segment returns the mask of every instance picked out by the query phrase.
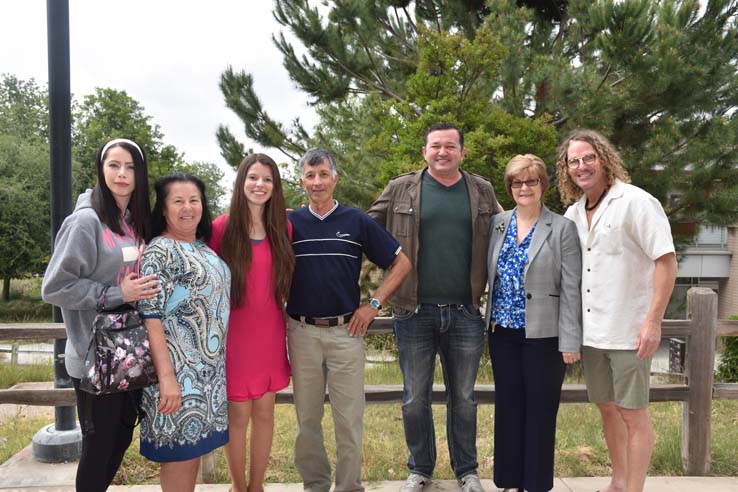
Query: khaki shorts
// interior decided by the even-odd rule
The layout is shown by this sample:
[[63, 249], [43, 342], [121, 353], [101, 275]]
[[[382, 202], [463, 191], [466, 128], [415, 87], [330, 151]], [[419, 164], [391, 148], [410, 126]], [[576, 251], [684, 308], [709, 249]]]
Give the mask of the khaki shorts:
[[640, 409], [648, 406], [649, 397], [651, 357], [641, 360], [636, 356], [636, 350], [613, 350], [582, 346], [582, 362], [589, 400], [593, 403], [602, 403], [613, 402], [620, 407], [628, 409]]

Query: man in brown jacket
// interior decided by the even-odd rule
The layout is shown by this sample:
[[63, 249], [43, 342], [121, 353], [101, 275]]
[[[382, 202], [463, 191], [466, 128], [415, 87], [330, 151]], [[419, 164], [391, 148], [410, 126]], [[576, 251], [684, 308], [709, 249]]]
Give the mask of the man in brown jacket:
[[436, 355], [440, 354], [446, 388], [448, 444], [452, 467], [463, 492], [483, 492], [477, 472], [475, 382], [484, 345], [484, 325], [479, 301], [486, 284], [486, 259], [489, 237], [489, 224], [493, 215], [501, 210], [489, 180], [459, 169], [465, 154], [462, 131], [446, 122], [430, 126], [421, 152], [428, 165], [425, 169], [394, 177], [368, 212], [398, 240], [414, 268], [392, 297], [393, 321], [404, 385], [402, 413], [406, 440], [410, 454], [408, 462], [410, 474], [400, 492], [419, 492], [430, 483], [436, 460], [435, 438], [431, 406], [431, 396]]

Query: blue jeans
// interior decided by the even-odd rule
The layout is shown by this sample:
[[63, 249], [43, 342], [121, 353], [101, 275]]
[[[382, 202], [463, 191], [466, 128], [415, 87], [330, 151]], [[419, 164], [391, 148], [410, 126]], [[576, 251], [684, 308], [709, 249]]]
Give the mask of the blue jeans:
[[484, 330], [482, 314], [474, 306], [422, 304], [413, 312], [395, 308], [393, 315], [393, 325], [404, 383], [402, 411], [406, 442], [410, 453], [408, 464], [409, 471], [428, 477], [432, 476], [436, 460], [435, 437], [431, 401], [436, 354], [440, 354], [441, 363], [446, 390], [448, 443], [451, 467], [458, 479], [476, 471], [478, 466], [476, 446], [477, 424], [477, 406], [474, 394], [474, 388], [484, 344]]

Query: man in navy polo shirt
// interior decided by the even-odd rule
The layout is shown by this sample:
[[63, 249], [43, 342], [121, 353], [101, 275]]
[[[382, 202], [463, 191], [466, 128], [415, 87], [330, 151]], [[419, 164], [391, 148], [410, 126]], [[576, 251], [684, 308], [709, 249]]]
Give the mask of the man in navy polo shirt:
[[[361, 481], [361, 459], [364, 398], [364, 372], [365, 350], [363, 336], [385, 302], [413, 268], [397, 241], [363, 211], [338, 204], [332, 194], [338, 179], [335, 158], [324, 149], [311, 149], [300, 160], [302, 175], [299, 181], [309, 196], [309, 206], [288, 213], [293, 227], [293, 245], [296, 261], [288, 305], [288, 348], [292, 371], [294, 398], [298, 426], [295, 447], [295, 463], [302, 477], [305, 491], [328, 492], [331, 487], [331, 470], [323, 440], [322, 423], [325, 390], [327, 385], [333, 416], [336, 439], [336, 492], [364, 491]], [[369, 303], [361, 306], [359, 279], [363, 254], [371, 261], [388, 272]]]

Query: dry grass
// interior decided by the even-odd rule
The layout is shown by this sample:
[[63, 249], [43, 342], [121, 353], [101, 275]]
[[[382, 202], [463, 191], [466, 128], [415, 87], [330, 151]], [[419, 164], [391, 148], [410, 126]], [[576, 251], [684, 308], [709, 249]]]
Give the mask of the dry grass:
[[[609, 461], [600, 426], [599, 414], [594, 406], [587, 404], [566, 404], [561, 407], [558, 424], [555, 474], [562, 477], [589, 476], [602, 476], [610, 474]], [[365, 481], [392, 480], [403, 480], [407, 474], [406, 460], [407, 456], [399, 404], [367, 405], [364, 422], [363, 475]], [[680, 452], [681, 426], [681, 403], [657, 403], [650, 406], [657, 437], [650, 475], [682, 476]], [[713, 413], [713, 475], [738, 477], [738, 401], [715, 401]], [[277, 405], [274, 442], [267, 477], [268, 482], [300, 482], [300, 477], [292, 462], [292, 448], [295, 430], [294, 410], [291, 405]], [[485, 478], [492, 476], [493, 434], [493, 405], [480, 405], [478, 415], [478, 447], [479, 475]], [[157, 483], [156, 465], [148, 462], [139, 455], [137, 440], [129, 450], [116, 483]], [[453, 479], [449, 462], [445, 426], [446, 409], [443, 405], [433, 406], [438, 457], [435, 477], [439, 479]], [[335, 443], [330, 409], [327, 405], [323, 423], [327, 450], [331, 461], [335, 462]], [[221, 449], [217, 453], [218, 482], [228, 482], [227, 469]]]
[[40, 295], [41, 277], [33, 277], [25, 279], [12, 279], [10, 285], [10, 300], [6, 302], [0, 301], [0, 323], [21, 322], [47, 322], [51, 321], [51, 307], [42, 300]]
[[[601, 430], [599, 413], [592, 404], [566, 404], [561, 406], [558, 421], [556, 464], [556, 476], [600, 476], [609, 474], [609, 461]], [[364, 414], [363, 478], [368, 481], [405, 479], [407, 452], [404, 440], [400, 403], [368, 405]], [[682, 475], [680, 452], [682, 403], [652, 403], [651, 412], [657, 438], [650, 475]], [[738, 476], [738, 401], [714, 401], [712, 416], [712, 474], [724, 476]], [[293, 464], [292, 450], [296, 426], [293, 405], [278, 405], [275, 412], [275, 435], [267, 477], [268, 482], [299, 482], [300, 478]], [[48, 421], [18, 415], [15, 419], [0, 423], [0, 462], [28, 445], [33, 434]], [[116, 479], [115, 484], [158, 483], [158, 466], [139, 456], [137, 433], [134, 442], [128, 451], [122, 468]], [[492, 476], [494, 405], [479, 405], [477, 442], [480, 475], [485, 478]], [[438, 462], [435, 476], [440, 479], [453, 479], [449, 463], [445, 428], [446, 408], [438, 404], [434, 408]], [[375, 364], [367, 373], [367, 384], [400, 384], [401, 378], [395, 362]], [[335, 443], [330, 406], [326, 406], [323, 423], [328, 454], [334, 463]], [[222, 450], [216, 452], [217, 482], [228, 482], [229, 478]], [[480, 382], [492, 381], [485, 365], [480, 374]], [[50, 370], [42, 366], [41, 371]]]
[[9, 388], [14, 385], [21, 382], [34, 382], [51, 381], [54, 379], [53, 374], [53, 364], [50, 362], [46, 364], [20, 365], [0, 364], [0, 389]]
[[29, 417], [20, 412], [13, 418], [6, 419], [0, 421], [0, 463], [4, 462], [30, 444], [34, 434], [44, 426], [52, 422], [54, 420], [44, 417]]

